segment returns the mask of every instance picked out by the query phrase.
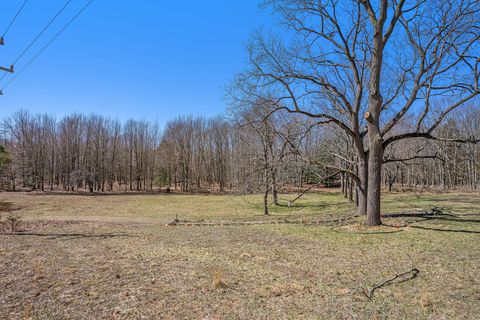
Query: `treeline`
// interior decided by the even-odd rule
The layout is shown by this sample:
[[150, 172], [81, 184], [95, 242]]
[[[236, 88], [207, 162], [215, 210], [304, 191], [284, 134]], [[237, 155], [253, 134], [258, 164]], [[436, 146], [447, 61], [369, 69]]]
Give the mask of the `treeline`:
[[[262, 120], [259, 113], [256, 120], [266, 125], [265, 129], [255, 127], [256, 122], [246, 123], [247, 119], [236, 119], [242, 123], [218, 117], [210, 119], [187, 117], [180, 117], [167, 123], [162, 133], [157, 125], [144, 121], [130, 120], [124, 123], [102, 116], [74, 114], [60, 119], [44, 114], [34, 115], [22, 110], [2, 121], [2, 142], [12, 160], [3, 172], [4, 185], [7, 189], [56, 190], [74, 191], [82, 188], [91, 192], [152, 190], [164, 187], [166, 191], [172, 188], [184, 191], [203, 190], [237, 190], [247, 192], [258, 192], [263, 185], [268, 184], [276, 195], [281, 185], [300, 185], [306, 180], [300, 159], [282, 139], [279, 133], [287, 123], [280, 124], [279, 120], [274, 124], [279, 126], [273, 128], [274, 118]], [[290, 170], [285, 169], [293, 160], [296, 164]], [[299, 135], [303, 125], [297, 123]], [[291, 123], [288, 131], [292, 132]]]
[[[103, 116], [74, 114], [60, 119], [44, 114], [34, 115], [22, 110], [2, 121], [3, 186], [7, 189], [54, 190], [74, 191], [80, 189], [92, 192], [158, 190], [200, 191], [204, 190], [233, 191], [248, 193], [263, 193], [266, 211], [268, 201], [278, 204], [278, 193], [294, 188], [304, 189], [315, 184], [340, 184], [346, 197], [356, 201], [356, 181], [347, 172], [358, 172], [352, 138], [336, 128], [297, 116], [271, 111], [272, 106], [265, 103], [257, 103], [252, 106], [236, 109], [229, 118], [179, 117], [167, 123], [163, 131], [153, 122], [130, 120], [124, 123]], [[480, 185], [480, 154], [477, 144], [455, 143], [455, 137], [480, 136], [480, 113], [476, 107], [468, 112], [455, 113], [439, 128], [443, 141], [416, 139], [394, 143], [385, 151], [382, 173], [385, 188], [402, 187], [426, 187], [478, 189]]]
[[143, 190], [151, 186], [156, 175], [157, 148], [159, 141], [159, 127], [144, 121], [128, 121], [124, 124], [104, 117], [95, 115], [88, 116], [74, 114], [58, 120], [47, 114], [34, 115], [22, 110], [2, 122], [4, 144], [13, 160], [4, 174], [10, 182], [10, 188], [14, 190], [18, 187], [44, 190], [59, 187], [70, 192], [82, 187], [94, 191], [113, 190], [115, 185], [131, 190]]
[[[465, 143], [464, 140], [472, 139], [480, 136], [480, 106], [471, 105], [467, 108], [460, 109], [453, 113], [437, 128], [436, 133], [443, 138], [438, 140], [433, 139], [413, 138], [406, 141], [398, 141], [391, 144], [384, 150], [382, 170], [382, 184], [385, 189], [390, 191], [394, 188], [400, 189], [425, 188], [475, 190], [480, 189], [480, 148], [479, 143]], [[334, 159], [329, 163], [323, 165], [333, 168], [337, 168], [344, 172], [339, 175], [344, 186], [345, 195], [351, 199], [355, 198], [355, 191], [350, 188], [357, 183], [347, 173], [359, 174], [353, 145], [354, 141], [340, 130], [333, 128], [322, 138], [325, 142], [321, 153], [325, 156], [329, 155]], [[415, 125], [413, 121], [405, 120], [398, 127], [399, 132], [407, 132]]]
[[480, 136], [480, 106], [471, 106], [453, 113], [437, 130], [438, 134], [444, 138], [440, 140], [432, 140], [416, 139], [408, 141], [400, 141], [391, 145], [385, 152], [385, 165], [383, 169], [383, 178], [385, 187], [391, 190], [394, 185], [405, 187], [437, 187], [443, 189], [454, 189], [459, 188], [473, 190], [478, 190], [480, 186], [480, 149], [478, 143], [463, 143], [458, 141], [462, 139], [472, 139]]

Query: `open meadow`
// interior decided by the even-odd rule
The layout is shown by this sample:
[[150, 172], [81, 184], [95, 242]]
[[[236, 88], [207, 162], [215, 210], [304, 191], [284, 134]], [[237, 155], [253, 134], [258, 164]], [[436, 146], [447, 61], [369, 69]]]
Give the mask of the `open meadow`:
[[194, 319], [205, 320], [356, 319], [364, 320], [480, 320], [480, 0], [387, 0], [115, 1], [20, 1], [3, 1], [0, 32], [0, 320]]
[[[368, 229], [361, 226], [364, 217], [356, 217], [354, 208], [339, 192], [332, 191], [307, 194], [292, 206], [271, 206], [271, 216], [262, 215], [261, 196], [164, 194], [100, 195], [47, 195], [32, 193], [0, 193], [3, 227], [0, 237], [0, 319], [356, 319], [477, 319], [480, 312], [480, 196], [476, 193], [386, 193], [383, 197], [383, 226]], [[10, 216], [21, 218], [12, 234]], [[280, 195], [281, 204], [285, 204], [292, 195]], [[166, 226], [175, 219], [179, 221], [178, 225]]]

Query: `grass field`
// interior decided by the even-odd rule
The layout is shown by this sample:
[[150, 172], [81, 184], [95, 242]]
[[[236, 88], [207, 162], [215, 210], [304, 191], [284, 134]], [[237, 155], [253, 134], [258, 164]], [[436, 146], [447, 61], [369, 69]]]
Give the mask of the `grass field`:
[[[353, 217], [353, 206], [336, 192], [322, 192], [307, 195], [292, 206], [271, 207], [271, 217], [262, 216], [261, 196], [160, 194], [154, 195], [44, 195], [29, 193], [0, 193], [0, 213], [5, 220], [10, 211], [21, 217], [20, 232], [10, 234], [5, 223], [0, 239], [0, 319], [449, 319], [478, 319], [480, 312], [480, 193], [390, 193], [383, 197], [384, 226], [371, 229], [362, 228], [360, 216], [341, 223], [335, 219]], [[176, 218], [189, 221], [272, 221], [268, 224], [229, 226], [165, 226]], [[371, 292], [374, 287], [412, 269], [418, 269], [418, 275], [406, 274]], [[272, 223], [286, 221], [320, 221], [320, 225]], [[423, 215], [435, 207], [443, 214]], [[282, 204], [295, 196], [281, 195]]]

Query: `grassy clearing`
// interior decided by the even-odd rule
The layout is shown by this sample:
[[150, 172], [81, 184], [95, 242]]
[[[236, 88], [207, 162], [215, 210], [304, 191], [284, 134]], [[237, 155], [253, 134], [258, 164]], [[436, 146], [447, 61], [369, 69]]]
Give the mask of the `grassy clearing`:
[[[149, 222], [157, 222], [164, 223], [177, 218], [199, 221], [206, 220], [240, 220], [263, 219], [261, 195], [186, 195], [182, 194], [134, 195], [85, 196], [77, 195], [43, 195], [24, 193], [13, 194], [5, 193], [0, 195], [0, 201], [9, 202], [14, 202], [27, 219], [44, 219], [107, 220]], [[287, 200], [293, 196], [284, 195], [280, 197], [283, 206], [271, 206], [271, 218], [315, 216], [325, 214], [354, 212], [352, 205], [336, 193], [323, 193], [319, 194], [307, 195], [290, 208], [286, 206]]]
[[[9, 204], [21, 209], [21, 214], [27, 219], [108, 220], [122, 221], [155, 222], [165, 223], [172, 220], [177, 216], [182, 219], [198, 221], [207, 220], [245, 220], [260, 219], [321, 217], [331, 215], [353, 214], [355, 210], [352, 205], [337, 192], [322, 192], [307, 194], [299, 200], [290, 208], [286, 206], [288, 199], [293, 199], [294, 195], [280, 195], [281, 206], [270, 206], [271, 217], [263, 217], [262, 197], [258, 195], [207, 195], [159, 194], [147, 195], [143, 194], [98, 196], [76, 195], [41, 195], [33, 193], [0, 193], [0, 202]], [[473, 193], [468, 194], [450, 193], [446, 194], [424, 193], [389, 193], [383, 196], [383, 213], [401, 212], [412, 210], [430, 210], [434, 207], [442, 207], [445, 212], [466, 213], [464, 212], [480, 211], [480, 195]]]
[[[165, 227], [164, 223], [178, 217], [190, 220], [242, 220], [300, 218], [319, 218], [353, 213], [353, 207], [337, 193], [309, 194], [293, 208], [282, 207], [272, 208], [272, 217], [261, 216], [260, 196], [165, 195], [93, 196], [12, 194], [0, 193], [0, 203], [10, 203], [4, 209], [16, 208], [25, 221], [24, 225], [36, 233], [57, 236], [0, 235], [0, 319], [91, 319], [127, 319], [148, 318], [183, 319], [476, 319], [480, 310], [480, 194], [408, 194], [392, 193], [384, 196], [384, 213], [441, 207], [457, 216], [384, 218], [384, 223], [392, 225], [411, 225], [405, 228], [381, 227], [378, 233], [364, 234], [358, 219], [343, 227], [288, 225], [267, 225], [224, 227]], [[413, 267], [421, 271], [416, 279], [378, 289], [371, 301], [361, 292]]]

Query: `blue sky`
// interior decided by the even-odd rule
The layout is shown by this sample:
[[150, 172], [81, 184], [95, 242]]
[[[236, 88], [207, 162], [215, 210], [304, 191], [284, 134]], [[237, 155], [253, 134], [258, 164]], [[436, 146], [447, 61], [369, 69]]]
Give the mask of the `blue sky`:
[[[243, 47], [252, 31], [262, 26], [271, 30], [271, 16], [258, 8], [258, 0], [226, 1], [161, 1], [147, 0], [133, 1], [95, 0], [87, 10], [23, 73], [4, 90], [4, 95], [0, 97], [0, 117], [5, 117], [21, 108], [37, 113], [48, 113], [60, 116], [74, 112], [103, 114], [123, 121], [129, 118], [153, 120], [162, 124], [178, 115], [187, 114], [210, 116], [223, 112], [225, 108], [223, 85], [228, 84], [235, 72], [241, 70], [245, 63], [246, 53]], [[65, 4], [66, 0], [29, 0], [5, 38], [5, 46], [0, 47], [0, 65], [7, 66], [12, 62], [59, 9]], [[18, 71], [88, 0], [73, 0], [60, 17], [16, 65]], [[0, 27], [1, 34], [24, 0], [2, 2], [2, 17]], [[1, 82], [0, 88], [8, 81], [8, 77]]]

